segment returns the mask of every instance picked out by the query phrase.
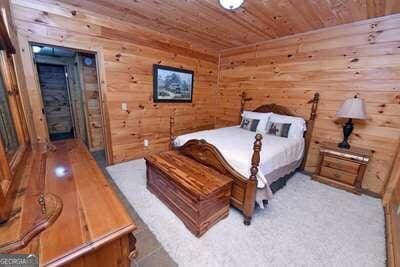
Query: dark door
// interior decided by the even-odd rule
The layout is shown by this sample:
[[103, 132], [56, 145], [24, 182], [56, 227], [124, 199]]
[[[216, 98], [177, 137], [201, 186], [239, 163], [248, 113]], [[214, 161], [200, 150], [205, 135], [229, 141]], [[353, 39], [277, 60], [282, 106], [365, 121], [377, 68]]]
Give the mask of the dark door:
[[50, 139], [52, 141], [71, 138], [74, 138], [73, 123], [71, 113], [70, 100], [65, 67], [61, 65], [56, 65], [37, 63], [39, 81], [41, 88], [44, 106], [44, 111], [46, 116]]

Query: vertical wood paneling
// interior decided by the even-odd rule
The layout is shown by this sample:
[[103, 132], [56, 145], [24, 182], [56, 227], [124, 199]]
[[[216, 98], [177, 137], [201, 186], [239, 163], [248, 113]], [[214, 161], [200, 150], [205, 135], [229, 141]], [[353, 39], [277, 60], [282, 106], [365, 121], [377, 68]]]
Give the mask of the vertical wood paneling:
[[[97, 75], [96, 61], [94, 56], [90, 55], [79, 56], [80, 61], [82, 81], [82, 88], [85, 100], [86, 106], [87, 117], [88, 127], [88, 135], [89, 147], [92, 151], [104, 149], [104, 142], [103, 131], [101, 107], [100, 96], [100, 90]], [[85, 58], [89, 58], [92, 60], [92, 64], [88, 65], [84, 63]]]
[[306, 103], [316, 91], [320, 92], [321, 99], [310, 152], [307, 162], [307, 170], [313, 171], [317, 165], [319, 143], [323, 141], [339, 142], [342, 137], [341, 125], [344, 121], [335, 117], [336, 111], [344, 100], [357, 94], [366, 100], [368, 116], [367, 121], [356, 121], [355, 130], [351, 138], [351, 145], [372, 149], [374, 153], [363, 183], [363, 188], [382, 195], [393, 160], [400, 134], [400, 14], [381, 18], [269, 41], [222, 52], [221, 57], [217, 103], [218, 108], [217, 113], [216, 126], [220, 127], [237, 123], [241, 91], [246, 91], [253, 99], [246, 108], [253, 108], [261, 104], [274, 102], [288, 106], [293, 111], [308, 117], [310, 108]]
[[73, 125], [70, 107], [70, 99], [65, 76], [65, 67], [61, 65], [57, 65], [37, 64], [42, 96], [45, 107], [46, 118], [49, 130], [49, 134], [64, 133], [69, 133], [73, 130]]
[[[28, 40], [83, 48], [101, 52], [106, 80], [101, 81], [102, 86], [106, 86], [106, 112], [109, 117], [113, 157], [116, 162], [141, 157], [149, 153], [166, 149], [168, 141], [168, 116], [174, 112], [178, 131], [187, 132], [214, 127], [215, 115], [217, 127], [236, 123], [239, 106], [239, 94], [245, 90], [253, 99], [248, 108], [269, 102], [275, 102], [287, 105], [295, 112], [308, 117], [310, 107], [304, 103], [318, 90], [321, 94], [321, 102], [310, 153], [306, 168], [312, 171], [318, 163], [318, 144], [322, 141], [340, 141], [342, 120], [335, 119], [335, 112], [346, 98], [358, 94], [367, 100], [368, 120], [356, 123], [356, 129], [351, 140], [354, 145], [372, 149], [374, 154], [363, 185], [365, 189], [381, 194], [386, 181], [400, 133], [399, 103], [400, 47], [400, 15], [394, 15], [282, 38], [223, 51], [220, 58], [219, 73], [217, 57], [190, 49], [190, 40], [186, 42], [127, 23], [59, 2], [51, 0], [12, 0], [14, 16], [20, 40]], [[156, 104], [152, 102], [152, 66], [156, 63], [195, 70], [194, 102], [190, 104]], [[337, 6], [335, 18], [344, 20], [330, 24], [328, 8], [319, 12], [326, 12], [323, 22], [316, 19], [301, 22], [314, 28], [348, 22], [351, 17], [346, 8]], [[385, 12], [383, 7], [389, 8], [390, 1], [380, 7], [379, 1], [370, 1], [351, 12], [361, 19]], [[149, 139], [151, 145], [147, 148], [143, 147], [143, 139]], [[128, 103], [128, 112], [121, 110], [121, 103]], [[37, 98], [35, 90], [31, 88], [31, 101]], [[40, 141], [44, 132], [37, 127]], [[217, 98], [214, 97], [217, 86], [217, 76], [219, 74]]]
[[[56, 1], [32, 0], [12, 0], [12, 8], [24, 56], [24, 70], [28, 66], [27, 76], [32, 82], [34, 73], [29, 73], [30, 56], [27, 52], [26, 42], [31, 41], [55, 44], [62, 46], [84, 48], [88, 50], [101, 51], [100, 58], [104, 59], [104, 69], [105, 79], [100, 82], [106, 87], [105, 98], [110, 127], [113, 158], [115, 162], [141, 157], [149, 153], [168, 149], [169, 123], [168, 117], [175, 111], [178, 131], [185, 132], [214, 127], [215, 113], [215, 97], [217, 78], [217, 58], [192, 49], [186, 44], [171, 37], [141, 28], [134, 25], [97, 14]], [[195, 72], [193, 104], [156, 104], [152, 102], [152, 64], [161, 64], [190, 69]], [[46, 130], [41, 119], [35, 121], [39, 141], [45, 141]], [[31, 96], [31, 102], [37, 103], [37, 90], [32, 83], [28, 83], [28, 90]], [[33, 106], [34, 118], [41, 118], [40, 111], [41, 105]], [[121, 103], [127, 103], [129, 112], [121, 110]], [[149, 140], [149, 147], [143, 147], [144, 138]]]

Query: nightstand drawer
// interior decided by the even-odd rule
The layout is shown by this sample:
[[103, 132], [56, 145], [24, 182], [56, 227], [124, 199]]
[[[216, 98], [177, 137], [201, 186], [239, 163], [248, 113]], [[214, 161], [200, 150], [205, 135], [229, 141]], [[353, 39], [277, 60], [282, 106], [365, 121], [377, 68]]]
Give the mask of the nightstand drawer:
[[359, 170], [360, 164], [346, 160], [341, 159], [333, 157], [326, 155], [324, 158], [322, 165], [328, 167], [340, 170], [346, 172], [354, 174], [358, 174]]
[[321, 167], [320, 175], [322, 176], [336, 180], [350, 185], [354, 185], [357, 177], [357, 174], [350, 173], [346, 172], [336, 169], [324, 166]]

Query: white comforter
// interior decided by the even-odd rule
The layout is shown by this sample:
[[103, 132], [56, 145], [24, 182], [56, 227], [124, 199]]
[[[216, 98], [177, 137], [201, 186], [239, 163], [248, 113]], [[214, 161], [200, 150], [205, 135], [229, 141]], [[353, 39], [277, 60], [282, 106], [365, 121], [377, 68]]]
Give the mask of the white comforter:
[[[203, 131], [182, 135], [177, 137], [173, 143], [177, 146], [181, 146], [191, 139], [203, 139], [215, 146], [219, 150], [230, 165], [237, 171], [245, 177], [250, 177], [251, 158], [253, 153], [253, 147], [256, 133], [243, 129], [238, 126], [229, 127]], [[263, 134], [262, 147], [260, 155], [260, 166], [258, 176], [258, 188], [265, 188], [270, 191], [269, 187], [270, 183], [264, 176], [279, 168], [299, 160], [302, 158], [304, 149], [304, 139], [292, 139]]]

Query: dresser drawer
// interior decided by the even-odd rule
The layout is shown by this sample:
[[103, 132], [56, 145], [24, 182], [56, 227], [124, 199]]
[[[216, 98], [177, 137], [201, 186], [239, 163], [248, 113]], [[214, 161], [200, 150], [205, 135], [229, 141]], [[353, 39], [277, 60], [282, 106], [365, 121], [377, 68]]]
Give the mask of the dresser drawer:
[[336, 180], [350, 185], [354, 185], [357, 177], [357, 174], [346, 172], [333, 168], [325, 166], [322, 166], [321, 168], [320, 175], [322, 176]]
[[341, 170], [341, 171], [354, 174], [358, 174], [360, 166], [360, 165], [361, 164], [350, 161], [337, 158], [326, 155], [324, 158], [322, 165], [328, 167], [335, 169]]

